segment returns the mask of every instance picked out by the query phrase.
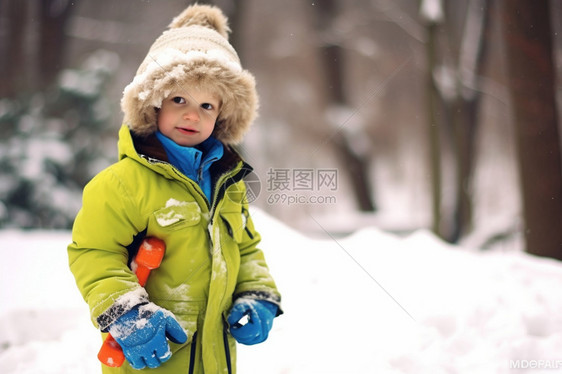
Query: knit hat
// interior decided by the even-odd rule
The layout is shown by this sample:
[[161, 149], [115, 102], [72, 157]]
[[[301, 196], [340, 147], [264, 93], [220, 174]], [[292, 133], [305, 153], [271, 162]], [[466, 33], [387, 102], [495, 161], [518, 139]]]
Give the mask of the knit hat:
[[160, 108], [163, 101], [175, 90], [193, 87], [210, 91], [218, 95], [221, 100], [221, 108], [213, 134], [217, 139], [226, 144], [235, 144], [241, 141], [243, 136], [257, 115], [258, 99], [253, 75], [242, 68], [237, 53], [228, 41], [229, 28], [227, 19], [219, 8], [212, 6], [195, 4], [187, 8], [173, 20], [166, 31], [154, 42], [132, 81], [124, 90], [121, 107], [125, 115], [124, 120], [133, 133], [144, 137], [157, 131], [157, 117], [156, 108]]

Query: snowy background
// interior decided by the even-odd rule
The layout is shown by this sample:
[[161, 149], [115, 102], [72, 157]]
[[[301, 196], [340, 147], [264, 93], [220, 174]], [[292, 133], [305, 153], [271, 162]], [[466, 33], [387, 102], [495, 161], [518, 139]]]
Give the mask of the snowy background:
[[[268, 341], [257, 346], [239, 348], [239, 372], [244, 374], [261, 373], [417, 373], [552, 373], [562, 371], [562, 296], [559, 291], [562, 286], [562, 265], [558, 261], [532, 257], [518, 251], [482, 251], [472, 248], [452, 247], [423, 230], [402, 238], [369, 227], [346, 237], [325, 239], [304, 237], [260, 210], [254, 209], [252, 215], [263, 236], [262, 246], [283, 296], [285, 314], [276, 320]], [[4, 259], [0, 264], [0, 374], [58, 373], [99, 373], [96, 356], [100, 343], [98, 334], [89, 321], [88, 311], [77, 290], [67, 265], [66, 246], [71, 239], [68, 231], [0, 231], [1, 254]]]
[[[478, 91], [482, 94], [476, 138], [474, 168], [469, 189], [473, 206], [473, 229], [453, 247], [424, 230], [431, 227], [431, 188], [426, 99], [426, 21], [439, 12], [421, 12], [419, 0], [339, 0], [334, 15], [321, 23], [322, 2], [292, 0], [272, 2], [249, 0], [239, 14], [233, 35], [244, 66], [256, 75], [261, 105], [260, 116], [241, 149], [262, 183], [253, 212], [270, 266], [283, 295], [285, 314], [277, 319], [267, 343], [239, 349], [239, 373], [429, 373], [562, 373], [562, 294], [562, 262], [524, 254], [522, 210], [514, 130], [500, 23], [496, 15], [485, 35], [490, 48]], [[116, 136], [122, 117], [118, 104], [124, 87], [129, 83], [152, 42], [187, 3], [183, 0], [121, 0], [24, 2], [11, 0], [0, 2], [0, 67], [11, 67], [17, 71], [2, 77], [0, 88], [0, 237], [3, 260], [0, 266], [0, 374], [28, 373], [100, 373], [96, 355], [101, 341], [67, 266], [66, 247], [70, 240], [69, 228], [81, 203], [82, 186], [94, 175], [116, 159]], [[443, 90], [456, 75], [462, 50], [477, 44], [462, 42], [471, 1], [445, 2], [427, 0], [424, 5], [446, 4], [444, 24], [440, 26], [437, 74]], [[455, 192], [455, 162], [448, 114], [441, 110], [443, 161], [442, 221], [445, 227], [453, 221]], [[338, 172], [336, 189], [321, 188], [317, 179], [311, 192], [272, 189], [271, 171], [292, 172], [302, 170]], [[337, 144], [344, 138], [365, 164], [370, 195], [379, 210], [358, 214], [353, 190], [356, 176]], [[327, 44], [342, 47], [346, 103], [331, 102], [332, 78], [323, 65]], [[562, 76], [562, 2], [550, 1], [558, 76]], [[62, 18], [50, 25], [62, 34], [42, 32], [40, 4], [48, 4]], [[61, 59], [47, 81], [43, 45], [59, 46]], [[278, 197], [324, 198], [324, 203], [283, 204]], [[232, 12], [229, 0], [216, 0]], [[558, 81], [558, 102], [562, 103], [561, 87]], [[55, 43], [42, 36], [57, 35]], [[12, 41], [22, 36], [23, 47]]]

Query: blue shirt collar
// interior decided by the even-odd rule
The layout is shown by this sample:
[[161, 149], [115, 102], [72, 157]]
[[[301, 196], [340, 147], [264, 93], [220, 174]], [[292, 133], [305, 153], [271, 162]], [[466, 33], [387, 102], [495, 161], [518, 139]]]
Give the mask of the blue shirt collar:
[[[224, 147], [222, 143], [212, 136], [197, 146], [195, 147], [188, 147], [179, 145], [164, 135], [160, 131], [156, 131], [156, 136], [160, 141], [164, 147], [170, 163], [181, 171], [185, 175], [196, 182], [204, 189], [202, 183], [204, 179], [210, 179], [209, 169], [212, 163], [222, 158], [224, 151]], [[206, 195], [208, 191], [204, 191]]]

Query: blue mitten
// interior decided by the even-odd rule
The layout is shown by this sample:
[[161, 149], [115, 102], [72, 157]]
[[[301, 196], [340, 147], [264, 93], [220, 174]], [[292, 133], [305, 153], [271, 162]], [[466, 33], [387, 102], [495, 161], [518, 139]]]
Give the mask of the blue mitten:
[[[260, 343], [266, 340], [269, 332], [272, 328], [273, 320], [277, 314], [278, 307], [269, 301], [241, 298], [236, 300], [231, 310], [227, 320], [230, 326], [230, 331], [233, 336], [239, 343], [247, 345], [252, 345]], [[243, 324], [241, 322], [245, 316], [249, 316], [247, 323]]]
[[171, 352], [166, 338], [175, 343], [183, 343], [187, 341], [187, 335], [174, 317], [172, 313], [152, 303], [136, 307], [120, 317], [110, 326], [109, 331], [114, 338], [120, 345], [126, 358], [134, 369], [143, 369], [144, 367], [155, 368], [159, 366], [171, 357]]

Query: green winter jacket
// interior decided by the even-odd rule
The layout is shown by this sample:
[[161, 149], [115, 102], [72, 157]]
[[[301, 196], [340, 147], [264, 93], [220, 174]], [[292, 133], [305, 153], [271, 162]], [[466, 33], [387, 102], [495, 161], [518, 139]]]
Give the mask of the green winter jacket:
[[[90, 308], [93, 324], [104, 332], [116, 319], [140, 303], [151, 301], [173, 313], [189, 335], [186, 344], [170, 344], [173, 354], [170, 360], [157, 369], [144, 369], [153, 373], [236, 373], [235, 342], [229, 333], [226, 318], [234, 300], [242, 296], [265, 300], [280, 305], [280, 296], [269, 272], [262, 251], [257, 248], [260, 238], [248, 214], [243, 177], [252, 169], [225, 145], [225, 155], [212, 166], [212, 174], [216, 175], [212, 203], [208, 202], [199, 186], [166, 161], [165, 152], [155, 137], [135, 138], [124, 125], [119, 132], [119, 161], [98, 174], [84, 189], [83, 205], [75, 220], [72, 236], [73, 242], [68, 247], [70, 269], [74, 275], [79, 289]], [[145, 287], [140, 287], [136, 277], [127, 265], [144, 236], [153, 236], [166, 241], [166, 252], [161, 266], [152, 272]], [[126, 363], [120, 368], [103, 367], [103, 373], [138, 373]]]

